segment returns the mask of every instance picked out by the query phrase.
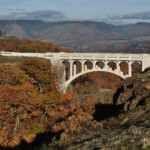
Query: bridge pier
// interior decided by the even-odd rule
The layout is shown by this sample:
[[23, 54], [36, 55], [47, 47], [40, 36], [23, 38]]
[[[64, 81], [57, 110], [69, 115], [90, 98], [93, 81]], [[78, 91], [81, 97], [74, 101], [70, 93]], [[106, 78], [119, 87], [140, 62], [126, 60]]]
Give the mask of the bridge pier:
[[128, 63], [128, 70], [129, 68], [128, 73], [129, 77], [133, 76], [132, 75], [132, 62], [130, 60]]
[[117, 72], [120, 72], [121, 71], [120, 66], [120, 61], [118, 61], [116, 62], [117, 66]]
[[84, 71], [88, 70], [87, 69], [87, 64], [84, 64]]
[[73, 67], [72, 69], [73, 61], [71, 59], [70, 64], [70, 80], [72, 77], [72, 73], [73, 69], [72, 71]]
[[84, 61], [82, 59], [81, 64], [81, 72], [84, 71]]
[[142, 62], [142, 73], [146, 68], [150, 67], [150, 55], [148, 54], [143, 54], [143, 58], [141, 62]]
[[104, 67], [106, 70], [109, 69], [108, 64], [110, 62], [106, 61], [105, 62], [105, 67]]
[[76, 64], [73, 65], [74, 69], [74, 77], [76, 74]]

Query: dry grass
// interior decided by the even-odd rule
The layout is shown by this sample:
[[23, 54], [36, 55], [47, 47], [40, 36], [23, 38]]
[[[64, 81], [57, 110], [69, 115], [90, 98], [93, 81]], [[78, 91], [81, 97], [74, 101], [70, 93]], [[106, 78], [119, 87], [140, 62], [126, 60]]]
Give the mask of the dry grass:
[[21, 61], [25, 58], [23, 57], [4, 57], [0, 56], [0, 63], [18, 63], [23, 62]]

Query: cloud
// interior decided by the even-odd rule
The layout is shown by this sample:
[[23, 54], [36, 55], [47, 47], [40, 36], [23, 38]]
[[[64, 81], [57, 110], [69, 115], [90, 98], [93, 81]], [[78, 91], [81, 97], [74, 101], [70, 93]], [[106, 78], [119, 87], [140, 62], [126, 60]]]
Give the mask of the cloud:
[[10, 9], [7, 15], [0, 15], [0, 20], [41, 20], [47, 22], [53, 22], [70, 21], [82, 21], [89, 20], [98, 21], [102, 21], [111, 24], [118, 25], [131, 24], [139, 22], [150, 22], [150, 11], [144, 12], [134, 12], [129, 14], [125, 14], [112, 16], [108, 16], [107, 18], [101, 19], [96, 18], [74, 17], [70, 16], [72, 17], [67, 16], [63, 13], [61, 11], [47, 10], [42, 10], [32, 11], [28, 12], [23, 9], [18, 9], [13, 8], [15, 9]]
[[132, 24], [139, 22], [150, 22], [150, 11], [144, 12], [137, 11], [129, 14], [123, 14], [112, 16], [108, 16], [108, 17], [103, 19], [102, 21], [107, 22], [105, 23], [110, 23], [116, 25]]
[[50, 21], [56, 22], [61, 21], [67, 20], [68, 19], [67, 16], [65, 16], [62, 12], [58, 11], [46, 10], [42, 11], [38, 10], [40, 11], [26, 12], [22, 11], [18, 12], [18, 11], [11, 12], [7, 15], [2, 15], [0, 16], [0, 20], [35, 20]]
[[24, 9], [18, 8], [14, 9], [16, 8], [3, 8], [4, 10], [13, 11], [18, 12], [16, 11], [21, 11], [22, 12], [26, 10]]
[[[0, 20], [41, 20], [47, 22], [53, 22], [70, 21], [79, 21], [92, 20], [87, 17], [72, 17], [71, 15], [71, 17], [64, 15], [65, 14], [60, 11], [48, 10], [41, 10], [29, 12], [27, 12], [23, 9], [10, 9], [14, 11], [9, 12], [9, 14], [7, 15], [0, 15]], [[92, 19], [94, 21], [97, 19]]]
[[150, 11], [146, 11], [148, 12], [134, 12], [129, 14], [119, 15], [109, 18], [112, 19], [150, 19]]

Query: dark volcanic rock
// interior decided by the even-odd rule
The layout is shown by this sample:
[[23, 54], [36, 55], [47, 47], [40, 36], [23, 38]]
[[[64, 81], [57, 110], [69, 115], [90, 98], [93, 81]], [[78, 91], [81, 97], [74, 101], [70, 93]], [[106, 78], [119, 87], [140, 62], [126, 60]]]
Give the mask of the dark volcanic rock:
[[117, 99], [115, 102], [115, 105], [121, 105], [123, 106], [123, 110], [126, 111], [134, 109], [136, 106], [141, 105], [145, 102], [148, 97], [150, 97], [150, 73], [144, 73], [146, 74], [136, 76], [131, 78], [126, 79], [126, 80], [122, 88], [116, 93]]

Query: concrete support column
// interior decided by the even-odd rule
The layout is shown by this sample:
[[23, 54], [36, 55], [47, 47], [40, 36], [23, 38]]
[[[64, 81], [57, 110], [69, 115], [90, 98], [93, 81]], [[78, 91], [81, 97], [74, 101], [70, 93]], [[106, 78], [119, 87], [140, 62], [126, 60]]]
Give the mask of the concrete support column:
[[128, 73], [131, 78], [132, 74], [132, 62], [130, 60], [128, 64], [128, 70], [129, 68]]
[[87, 64], [85, 64], [84, 67], [84, 71], [88, 70], [87, 69]]
[[63, 75], [62, 73], [63, 77], [63, 81], [66, 81], [66, 75], [67, 75], [66, 71], [66, 67], [62, 62], [64, 61], [60, 61], [60, 72], [63, 71]]
[[81, 64], [81, 72], [85, 71], [84, 70], [84, 61], [82, 59]]
[[96, 63], [95, 65], [95, 69], [98, 69], [98, 65]]
[[74, 77], [76, 74], [76, 64], [73, 65], [74, 71]]
[[120, 61], [117, 61], [117, 72], [121, 71], [120, 65]]
[[96, 66], [97, 61], [93, 61], [92, 64], [93, 62], [93, 68], [91, 69], [97, 69], [97, 64]]
[[70, 62], [70, 80], [72, 77], [72, 70], [73, 72], [72, 68], [73, 70], [72, 64], [73, 66], [73, 61], [72, 60], [68, 62]]
[[66, 81], [66, 67], [63, 72], [63, 81]]
[[108, 65], [109, 61], [105, 61], [104, 64], [105, 62], [105, 69], [108, 70], [109, 69]]

